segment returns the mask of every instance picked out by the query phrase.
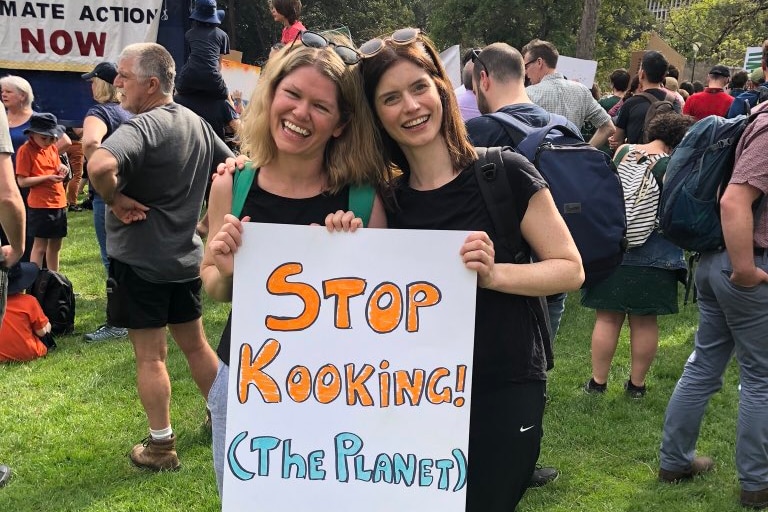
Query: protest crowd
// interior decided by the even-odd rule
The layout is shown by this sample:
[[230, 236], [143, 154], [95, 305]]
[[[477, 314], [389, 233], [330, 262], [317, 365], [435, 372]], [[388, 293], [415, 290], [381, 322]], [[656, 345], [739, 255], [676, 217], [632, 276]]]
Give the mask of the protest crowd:
[[[762, 64], [753, 74], [716, 64], [699, 92], [659, 51], [646, 51], [635, 75], [620, 67], [611, 73], [609, 95], [571, 80], [558, 71], [559, 50], [549, 41], [534, 39], [520, 49], [501, 42], [467, 50], [461, 58], [462, 84], [455, 91], [432, 40], [418, 28], [403, 28], [360, 44], [303, 26], [300, 0], [271, 0], [271, 15], [283, 27], [246, 109], [237, 108], [220, 71], [220, 58], [231, 51], [216, 0], [195, 0], [188, 34], [189, 59], [178, 72], [169, 51], [155, 42], [126, 45], [116, 62], [103, 61], [81, 77], [91, 84], [93, 103], [80, 126], [65, 129], [52, 113], [35, 111], [33, 87], [21, 76], [0, 76], [0, 224], [3, 230], [0, 275], [0, 361], [18, 364], [52, 354], [58, 337], [73, 334], [76, 294], [66, 276], [70, 262], [59, 258], [71, 215], [91, 215], [106, 289], [106, 308], [82, 336], [87, 344], [129, 340], [135, 355], [136, 387], [148, 429], [128, 451], [131, 464], [152, 471], [175, 471], [184, 461], [172, 422], [167, 330], [188, 363], [188, 371], [206, 404], [199, 416], [212, 434], [212, 474], [222, 498], [228, 461], [226, 429], [233, 314], [213, 345], [205, 335], [204, 295], [217, 302], [233, 302], [234, 257], [241, 245], [246, 222], [323, 226], [330, 232], [362, 229], [459, 230], [471, 233], [455, 251], [477, 278], [466, 498], [467, 512], [512, 512], [528, 489], [548, 486], [561, 474], [542, 457], [544, 415], [549, 413], [547, 385], [568, 294], [578, 295], [582, 306], [595, 311], [591, 342], [591, 369], [584, 372], [581, 391], [597, 399], [605, 396], [623, 325], [629, 328], [630, 367], [621, 385], [628, 400], [641, 401], [655, 389], [645, 383], [659, 348], [659, 316], [677, 314], [681, 286], [695, 286], [699, 314], [693, 350], [668, 401], [658, 449], [657, 480], [673, 485], [710, 472], [717, 462], [696, 449], [708, 403], [723, 384], [723, 374], [735, 354], [740, 382], [735, 457], [742, 506], [768, 509], [768, 297], [768, 114], [768, 39], [762, 45]], [[697, 171], [713, 174], [712, 203], [695, 213], [715, 222], [692, 234], [693, 213], [682, 205], [685, 185]], [[713, 140], [730, 139], [720, 161], [698, 158]], [[0, 487], [19, 479], [0, 459]], [[63, 317], [47, 306], [51, 292], [65, 305]], [[567, 206], [578, 204], [579, 223]]]

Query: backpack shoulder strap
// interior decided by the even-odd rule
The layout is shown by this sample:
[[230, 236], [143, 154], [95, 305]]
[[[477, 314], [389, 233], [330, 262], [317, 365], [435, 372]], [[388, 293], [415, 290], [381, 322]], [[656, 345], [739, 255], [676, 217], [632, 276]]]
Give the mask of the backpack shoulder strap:
[[651, 94], [646, 92], [640, 92], [635, 94], [635, 96], [639, 96], [645, 99], [651, 103], [652, 104], [657, 102], [658, 101], [662, 101], [658, 99], [658, 98]]
[[363, 227], [368, 227], [372, 211], [373, 204], [376, 193], [374, 187], [368, 184], [362, 185], [354, 185], [350, 186], [349, 193], [348, 209], [354, 212], [356, 216], [361, 218], [363, 222]]
[[653, 164], [650, 169], [660, 188], [662, 188], [663, 180], [670, 159], [669, 154], [661, 157], [657, 160]]
[[247, 162], [243, 169], [237, 170], [235, 172], [233, 181], [232, 214], [239, 218], [245, 203], [245, 202], [254, 180], [258, 173], [258, 168], [254, 168], [251, 162]]
[[614, 164], [618, 167], [621, 162], [624, 158], [630, 151], [631, 149], [631, 145], [627, 144], [622, 147], [622, 149], [614, 156], [613, 160]]

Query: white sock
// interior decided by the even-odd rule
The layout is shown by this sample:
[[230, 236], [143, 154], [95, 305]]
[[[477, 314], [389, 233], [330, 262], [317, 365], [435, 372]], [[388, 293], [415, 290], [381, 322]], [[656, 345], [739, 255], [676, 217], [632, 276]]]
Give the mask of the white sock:
[[166, 427], [166, 428], [158, 430], [154, 430], [150, 429], [150, 435], [152, 439], [157, 440], [167, 440], [172, 437], [173, 433], [171, 426]]

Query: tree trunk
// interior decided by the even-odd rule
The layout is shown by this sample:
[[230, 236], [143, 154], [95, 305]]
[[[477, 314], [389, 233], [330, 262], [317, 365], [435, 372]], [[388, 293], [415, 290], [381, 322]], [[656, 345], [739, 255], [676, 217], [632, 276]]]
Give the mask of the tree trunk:
[[236, 22], [237, 14], [236, 4], [235, 0], [227, 0], [227, 13], [225, 21], [226, 21], [227, 31], [230, 41], [230, 47], [233, 49], [238, 49], [237, 26]]
[[598, 17], [601, 0], [585, 0], [578, 37], [576, 52], [575, 58], [592, 60], [594, 54], [596, 33]]

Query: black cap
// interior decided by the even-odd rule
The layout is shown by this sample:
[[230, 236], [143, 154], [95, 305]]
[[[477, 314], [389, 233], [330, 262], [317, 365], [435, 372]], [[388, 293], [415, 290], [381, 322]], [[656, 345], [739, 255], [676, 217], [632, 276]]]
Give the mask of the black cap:
[[724, 77], [730, 77], [730, 72], [729, 68], [723, 65], [715, 65], [709, 72], [710, 75], [716, 75]]
[[30, 132], [57, 138], [60, 137], [63, 132], [58, 124], [56, 116], [50, 113], [33, 113], [29, 121], [29, 127], [22, 132], [26, 135]]
[[115, 79], [117, 76], [117, 68], [115, 64], [111, 62], [101, 62], [89, 73], [82, 74], [82, 79], [88, 80], [95, 78], [99, 78], [113, 85]]

